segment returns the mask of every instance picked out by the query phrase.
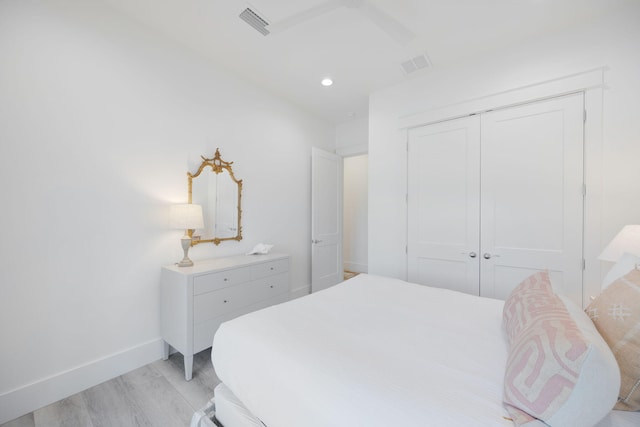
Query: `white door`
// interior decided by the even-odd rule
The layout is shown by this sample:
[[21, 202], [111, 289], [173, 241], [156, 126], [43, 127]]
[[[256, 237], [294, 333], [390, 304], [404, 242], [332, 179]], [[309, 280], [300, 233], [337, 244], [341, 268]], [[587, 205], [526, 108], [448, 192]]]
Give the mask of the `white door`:
[[311, 238], [312, 248], [312, 293], [329, 287], [343, 281], [342, 231], [343, 189], [343, 159], [338, 155], [312, 147], [312, 234]]
[[583, 243], [583, 115], [584, 107], [582, 93], [482, 114], [481, 233], [481, 295], [504, 299], [518, 283], [533, 272], [548, 269], [555, 288], [581, 304], [582, 299]]
[[477, 295], [479, 291], [478, 271], [479, 267], [480, 151], [480, 120], [477, 115], [418, 128], [410, 131], [408, 146], [408, 270], [408, 281], [436, 287], [443, 287]]
[[536, 271], [549, 269], [554, 287], [578, 303], [582, 302], [583, 240], [583, 94], [568, 96], [504, 109], [418, 128], [410, 131], [408, 149], [408, 275], [410, 281], [437, 287], [444, 287], [483, 296], [503, 299], [526, 277]]

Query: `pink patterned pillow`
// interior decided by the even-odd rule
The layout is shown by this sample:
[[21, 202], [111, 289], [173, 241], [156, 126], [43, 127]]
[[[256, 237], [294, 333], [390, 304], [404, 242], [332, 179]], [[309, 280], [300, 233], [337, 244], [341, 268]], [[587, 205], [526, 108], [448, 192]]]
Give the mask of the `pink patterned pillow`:
[[615, 403], [619, 386], [619, 370], [611, 352], [586, 315], [571, 303], [562, 299], [553, 292], [548, 273], [544, 271], [535, 273], [524, 281], [514, 290], [505, 303], [503, 314], [503, 322], [510, 345], [504, 381], [504, 402], [516, 425], [521, 426], [538, 419], [552, 426], [593, 426], [609, 412]]
[[620, 367], [622, 383], [619, 395], [619, 400], [614, 409], [630, 411], [640, 411], [640, 271], [634, 268], [629, 273], [615, 281], [608, 287], [588, 306], [587, 313], [593, 321], [597, 329], [609, 345]]

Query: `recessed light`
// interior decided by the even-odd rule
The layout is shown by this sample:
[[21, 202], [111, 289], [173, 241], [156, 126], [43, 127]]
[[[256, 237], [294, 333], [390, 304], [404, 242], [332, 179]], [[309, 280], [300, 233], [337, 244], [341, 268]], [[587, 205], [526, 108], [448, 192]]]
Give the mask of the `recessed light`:
[[331, 86], [333, 84], [333, 80], [331, 78], [327, 77], [321, 81], [321, 84], [326, 87]]

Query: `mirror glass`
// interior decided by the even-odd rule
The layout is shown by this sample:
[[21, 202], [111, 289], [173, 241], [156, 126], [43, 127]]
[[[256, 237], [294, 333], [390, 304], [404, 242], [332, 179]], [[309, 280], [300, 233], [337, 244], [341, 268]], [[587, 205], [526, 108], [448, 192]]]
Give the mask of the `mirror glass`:
[[200, 204], [203, 208], [203, 213], [205, 228], [197, 231], [197, 235], [192, 233], [192, 245], [208, 242], [212, 242], [217, 245], [221, 242], [227, 240], [241, 240], [241, 198], [242, 180], [236, 180], [231, 166], [233, 162], [225, 162], [220, 156], [219, 150], [217, 150], [214, 159], [208, 159], [202, 156], [203, 161], [198, 170], [195, 174], [188, 173], [189, 185], [189, 203]]

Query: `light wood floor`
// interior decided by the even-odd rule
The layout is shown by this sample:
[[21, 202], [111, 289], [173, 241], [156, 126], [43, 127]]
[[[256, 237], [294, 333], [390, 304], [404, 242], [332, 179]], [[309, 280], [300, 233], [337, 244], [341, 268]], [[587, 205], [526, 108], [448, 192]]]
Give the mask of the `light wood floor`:
[[188, 426], [194, 412], [204, 406], [213, 396], [213, 390], [219, 381], [214, 372], [211, 362], [209, 349], [194, 356], [193, 379], [187, 383], [184, 378], [183, 357], [178, 353], [171, 355], [168, 361], [160, 360], [101, 384], [2, 425], [0, 427], [135, 427], [139, 426], [160, 427], [175, 427]]
[[344, 280], [347, 280], [356, 276], [361, 273], [356, 272], [352, 272], [352, 271], [345, 270], [343, 276]]

